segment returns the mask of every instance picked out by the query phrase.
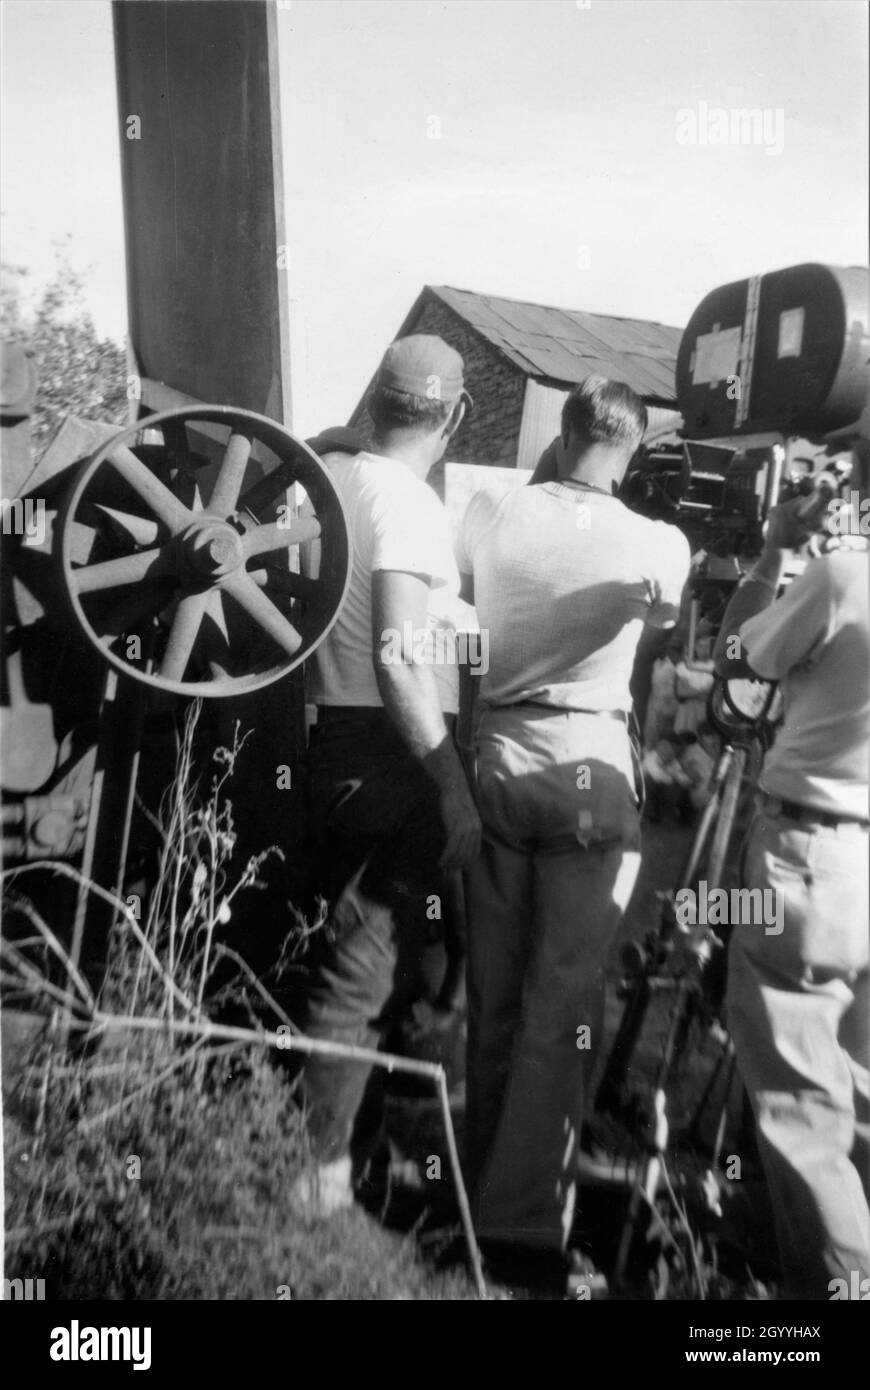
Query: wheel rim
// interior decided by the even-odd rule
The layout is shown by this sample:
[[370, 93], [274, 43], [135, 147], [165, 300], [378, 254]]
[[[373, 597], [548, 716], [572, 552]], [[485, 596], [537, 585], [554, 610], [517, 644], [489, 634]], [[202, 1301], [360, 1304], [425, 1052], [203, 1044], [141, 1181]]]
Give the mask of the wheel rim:
[[[276, 422], [251, 412], [207, 404], [146, 417], [108, 442], [80, 468], [60, 516], [57, 540], [64, 585], [73, 614], [87, 640], [119, 671], [158, 690], [193, 696], [226, 697], [259, 689], [289, 674], [317, 648], [337, 618], [350, 578], [347, 524], [337, 491], [317, 455]], [[261, 519], [292, 483], [303, 488], [312, 514]], [[319, 572], [312, 578], [290, 568], [286, 557], [312, 541], [319, 552]], [[256, 481], [247, 480], [252, 453], [258, 463], [276, 463]], [[191, 443], [187, 425], [199, 428], [200, 454]], [[145, 443], [143, 435], [156, 430], [162, 437], [161, 445]]]

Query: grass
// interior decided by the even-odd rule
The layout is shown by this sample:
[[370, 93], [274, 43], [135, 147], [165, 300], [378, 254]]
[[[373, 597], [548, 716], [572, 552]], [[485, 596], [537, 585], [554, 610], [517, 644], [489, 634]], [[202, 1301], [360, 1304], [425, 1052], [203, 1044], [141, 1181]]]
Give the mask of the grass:
[[329, 1222], [306, 1222], [293, 1214], [288, 1198], [291, 1185], [308, 1161], [304, 1127], [284, 1076], [257, 1050], [174, 1045], [161, 1034], [126, 1041], [115, 1063], [103, 1048], [90, 1059], [64, 1063], [48, 1034], [38, 1039], [7, 1107], [7, 1275], [45, 1278], [47, 1298], [128, 1300], [451, 1299], [475, 1297], [473, 1286], [464, 1277], [435, 1278], [419, 1257], [413, 1241], [382, 1230], [358, 1208]]
[[[216, 753], [205, 793], [196, 771], [195, 734], [198, 709], [192, 705], [180, 742], [176, 778], [156, 821], [160, 847], [155, 883], [141, 922], [119, 901], [104, 977], [96, 994], [67, 952], [61, 936], [20, 893], [21, 875], [8, 870], [6, 915], [13, 928], [1, 945], [7, 1022], [4, 1073], [6, 1277], [44, 1278], [47, 1298], [112, 1300], [419, 1299], [471, 1300], [479, 1295], [464, 1274], [438, 1275], [423, 1261], [413, 1238], [387, 1232], [358, 1207], [326, 1223], [303, 1219], [291, 1209], [290, 1187], [310, 1162], [304, 1123], [285, 1070], [269, 1056], [263, 1024], [272, 1030], [290, 1020], [245, 964], [220, 940], [239, 893], [256, 890], [265, 852], [234, 873], [235, 835], [228, 786], [244, 740]], [[231, 1001], [249, 1016], [251, 1028], [224, 1031], [210, 1022], [209, 1009]], [[299, 921], [288, 940], [288, 955], [304, 952], [309, 928]], [[77, 875], [69, 865], [45, 865], [58, 873]]]

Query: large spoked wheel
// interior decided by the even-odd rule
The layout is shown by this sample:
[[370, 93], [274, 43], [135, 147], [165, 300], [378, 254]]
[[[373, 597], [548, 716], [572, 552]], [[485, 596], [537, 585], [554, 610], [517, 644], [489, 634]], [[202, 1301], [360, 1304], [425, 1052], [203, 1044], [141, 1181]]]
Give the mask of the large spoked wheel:
[[[296, 668], [323, 640], [336, 618], [350, 579], [347, 523], [335, 488], [318, 456], [276, 422], [250, 412], [217, 406], [198, 406], [147, 417], [113, 439], [81, 467], [62, 511], [55, 540], [69, 602], [85, 636], [117, 670], [157, 689], [192, 696], [226, 697], [262, 688]], [[284, 492], [294, 483], [304, 491], [299, 513], [292, 515]], [[307, 547], [302, 573], [296, 561], [301, 546]]]

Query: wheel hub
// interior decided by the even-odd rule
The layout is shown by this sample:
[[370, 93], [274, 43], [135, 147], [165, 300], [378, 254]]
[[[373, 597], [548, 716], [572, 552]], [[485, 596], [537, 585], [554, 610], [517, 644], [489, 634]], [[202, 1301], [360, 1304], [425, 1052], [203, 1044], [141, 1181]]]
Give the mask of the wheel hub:
[[192, 578], [216, 583], [230, 575], [243, 565], [244, 555], [241, 536], [232, 526], [225, 522], [209, 518], [191, 524], [180, 538], [182, 555]]

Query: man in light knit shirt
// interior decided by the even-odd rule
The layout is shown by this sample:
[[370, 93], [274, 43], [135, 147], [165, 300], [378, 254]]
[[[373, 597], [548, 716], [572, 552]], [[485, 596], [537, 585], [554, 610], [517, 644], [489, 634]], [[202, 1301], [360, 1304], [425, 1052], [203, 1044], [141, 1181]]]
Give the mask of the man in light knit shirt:
[[855, 450], [854, 533], [841, 548], [811, 560], [780, 598], [776, 597], [787, 551], [809, 539], [798, 517], [799, 500], [772, 510], [761, 560], [740, 584], [726, 611], [716, 649], [717, 669], [725, 678], [754, 676], [781, 682], [785, 718], [762, 768], [755, 815], [745, 838], [743, 882], [781, 895], [783, 930], [775, 935], [753, 925], [735, 926], [730, 945], [727, 1011], [738, 1062], [757, 1118], [760, 1151], [773, 1205], [786, 1297], [815, 1300], [868, 1296], [870, 1273], [870, 1216], [867, 1198], [870, 994], [868, 987], [868, 736], [870, 732], [870, 631], [868, 627], [868, 550], [860, 529], [859, 499], [868, 497], [868, 445], [861, 440]]
[[458, 548], [459, 569], [472, 577], [480, 628], [489, 632], [490, 668], [482, 680], [475, 745], [478, 804], [484, 827], [482, 854], [468, 870], [469, 954], [468, 1157], [478, 1231], [494, 1257], [512, 1254], [560, 1274], [572, 1220], [584, 1084], [602, 1036], [605, 960], [632, 890], [639, 863], [639, 815], [628, 720], [631, 703], [628, 682], [643, 625], [674, 626], [690, 561], [688, 542], [676, 528], [632, 514], [614, 495], [646, 428], [645, 406], [628, 387], [593, 376], [572, 392], [563, 409], [557, 480], [516, 490], [496, 503], [480, 492], [469, 505]]
[[[480, 823], [452, 737], [459, 696], [456, 664], [437, 665], [435, 632], [458, 597], [459, 582], [445, 508], [425, 480], [461, 422], [466, 406], [462, 358], [437, 336], [413, 335], [391, 344], [380, 366], [367, 404], [375, 433], [373, 453], [327, 453], [325, 460], [347, 515], [352, 549], [352, 572], [348, 593], [335, 624], [315, 655], [310, 695], [319, 708], [309, 750], [309, 788], [314, 839], [320, 850], [321, 890], [331, 906], [302, 1022], [308, 1036], [376, 1048], [391, 1008], [397, 1010], [415, 984], [419, 953], [427, 932], [427, 898], [440, 892], [442, 872], [464, 866], [479, 848]], [[357, 1062], [312, 1055], [303, 1066], [301, 1090], [318, 1167], [298, 1184], [295, 1196], [309, 1209], [325, 1215], [352, 1202], [351, 1138], [371, 1069]]]

